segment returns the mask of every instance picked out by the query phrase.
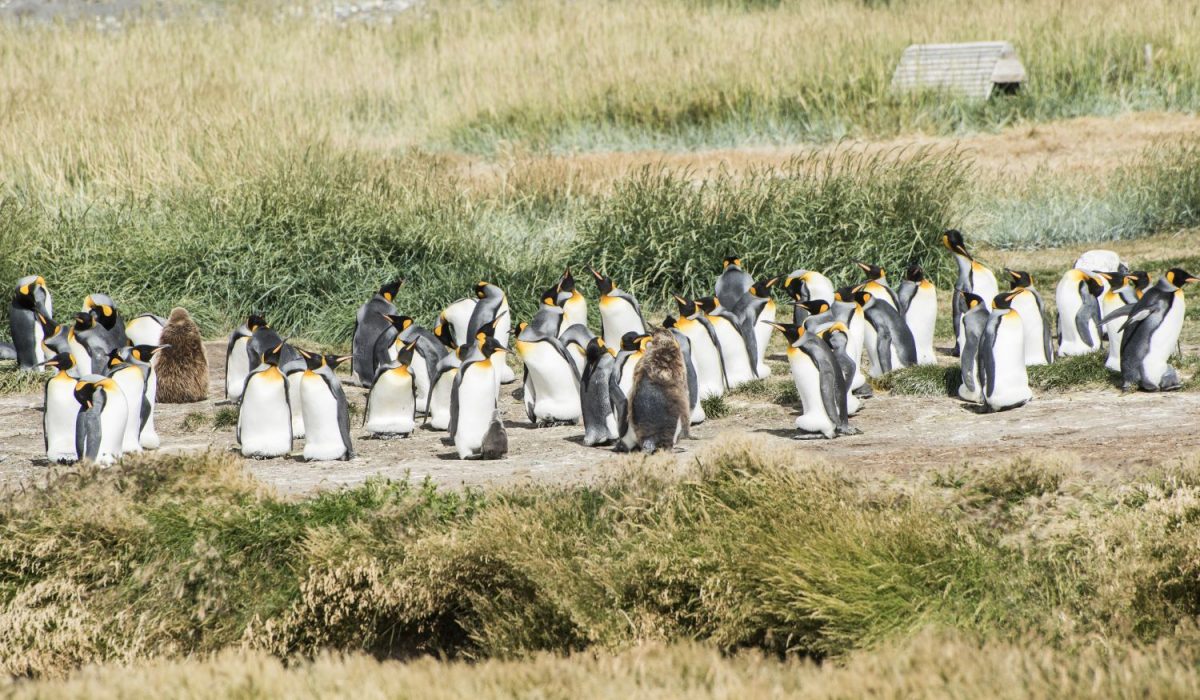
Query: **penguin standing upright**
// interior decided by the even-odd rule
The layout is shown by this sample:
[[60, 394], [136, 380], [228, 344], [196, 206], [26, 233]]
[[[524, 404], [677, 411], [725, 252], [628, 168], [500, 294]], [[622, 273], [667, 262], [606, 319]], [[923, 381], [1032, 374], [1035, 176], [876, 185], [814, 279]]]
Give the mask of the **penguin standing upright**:
[[126, 323], [125, 330], [128, 344], [132, 346], [141, 345], [155, 346], [160, 343], [162, 332], [168, 320], [152, 313], [144, 313], [136, 316]]
[[[66, 341], [77, 370], [80, 376], [93, 374], [92, 365], [92, 355], [85, 343], [87, 337], [86, 333], [94, 324], [94, 319], [91, 314], [77, 313], [73, 317], [66, 331]], [[85, 333], [82, 338], [79, 333]]]
[[94, 313], [88, 312], [80, 312], [75, 314], [72, 332], [69, 337], [69, 341], [73, 341], [72, 350], [76, 363], [84, 373], [102, 373], [107, 363], [108, 354], [114, 347], [110, 345], [109, 337], [98, 324]]
[[577, 423], [581, 416], [580, 379], [577, 366], [557, 334], [564, 310], [556, 306], [550, 306], [537, 326], [531, 324], [523, 327], [517, 336], [515, 348], [525, 367], [524, 399], [529, 420], [537, 426]]
[[[67, 325], [59, 324], [51, 318], [38, 313], [38, 320], [42, 330], [42, 344], [49, 356], [65, 353], [75, 355], [72, 351], [72, 342], [71, 337], [73, 328]], [[76, 373], [78, 373], [78, 365], [76, 365]]]
[[282, 339], [277, 346], [268, 349], [260, 356], [258, 364], [247, 377], [240, 401], [236, 436], [242, 456], [258, 458], [282, 457], [289, 454], [292, 446], [292, 424], [287, 381], [279, 366], [284, 345]]
[[743, 297], [750, 289], [754, 282], [752, 276], [744, 271], [741, 266], [742, 262], [736, 255], [723, 259], [723, 269], [715, 284], [715, 295], [722, 305], [729, 309], [735, 309], [740, 303]]
[[646, 453], [673, 449], [681, 436], [686, 435], [690, 421], [685, 367], [682, 352], [673, 334], [664, 329], [656, 329], [634, 371], [634, 380], [628, 399], [628, 429], [634, 436], [636, 446]]
[[[1105, 280], [1108, 284], [1098, 299], [1101, 319], [1109, 319], [1111, 314], [1131, 302], [1127, 301], [1127, 296], [1133, 288], [1130, 276], [1119, 272], [1096, 272], [1095, 274]], [[1109, 342], [1105, 364], [1106, 368], [1114, 372], [1120, 372], [1120, 350], [1122, 335], [1123, 318], [1115, 318], [1101, 322], [1101, 330]], [[1133, 296], [1136, 302], [1136, 291]]]
[[990, 316], [990, 312], [978, 296], [962, 290], [956, 290], [954, 294], [963, 296], [960, 306], [966, 310], [960, 320], [957, 342], [961, 350], [960, 357], [961, 361], [960, 366], [961, 381], [957, 393], [961, 399], [971, 402], [982, 402], [982, 392], [978, 358], [980, 342]]
[[861, 397], [871, 397], [874, 393], [862, 369], [862, 357], [866, 341], [867, 323], [862, 306], [853, 300], [853, 293], [847, 289], [844, 296], [841, 292], [834, 292], [834, 299], [831, 303], [818, 300], [802, 302], [799, 308], [812, 314], [803, 320], [803, 325], [807, 331], [819, 334], [834, 322], [842, 322], [847, 328], [847, 345], [845, 351], [847, 355], [856, 365], [850, 388], [855, 395]]
[[558, 303], [563, 309], [563, 319], [560, 334], [565, 332], [574, 325], [581, 325], [586, 328], [588, 323], [588, 307], [585, 297], [578, 291], [575, 279], [569, 267], [564, 272], [557, 285], [557, 289], [559, 296]]
[[80, 404], [75, 397], [76, 378], [70, 375], [75, 366], [72, 356], [68, 353], [59, 353], [44, 362], [44, 366], [55, 370], [55, 374], [46, 382], [44, 392], [44, 412], [43, 421], [46, 455], [49, 462], [62, 463], [70, 463], [79, 459], [76, 450], [76, 425]]
[[569, 328], [563, 329], [560, 333], [559, 337], [572, 359], [581, 375], [587, 363], [586, 355], [586, 349], [591, 340], [596, 337], [587, 327], [581, 324], [575, 324]]
[[589, 340], [587, 348], [587, 362], [581, 380], [581, 406], [585, 432], [583, 441], [586, 446], [607, 445], [619, 437], [617, 416], [613, 409], [610, 387], [610, 382], [615, 370], [615, 358], [611, 350], [599, 336]]
[[200, 329], [183, 307], [175, 307], [171, 312], [161, 337], [161, 345], [166, 347], [157, 355], [156, 372], [158, 379], [157, 400], [161, 403], [191, 403], [207, 399], [209, 378], [207, 361]]
[[381, 365], [378, 369], [367, 399], [365, 429], [378, 438], [408, 437], [415, 428], [415, 419], [417, 400], [412, 362], [417, 355], [415, 351], [416, 340], [402, 348], [394, 361]]
[[855, 416], [861, 409], [863, 401], [851, 391], [851, 382], [857, 367], [856, 363], [851, 359], [847, 351], [849, 340], [847, 327], [842, 322], [838, 321], [826, 327], [819, 334], [820, 338], [829, 346], [842, 373], [846, 388], [847, 416]]
[[347, 400], [340, 382], [334, 371], [339, 364], [352, 358], [348, 356], [325, 355], [298, 350], [307, 363], [301, 379], [300, 395], [304, 419], [305, 439], [303, 458], [308, 461], [347, 460], [354, 458], [350, 436]]
[[81, 459], [88, 459], [102, 465], [110, 464], [121, 456], [123, 437], [127, 421], [128, 409], [122, 392], [113, 379], [96, 375], [85, 375], [75, 384], [74, 395], [80, 407], [76, 420], [75, 437], [75, 451]]
[[1129, 315], [1122, 330], [1121, 359], [1122, 386], [1127, 390], [1138, 388], [1147, 391], [1163, 391], [1177, 389], [1182, 385], [1176, 371], [1168, 363], [1170, 356], [1176, 351], [1185, 313], [1184, 285], [1195, 282], [1200, 282], [1199, 278], [1180, 268], [1172, 268], [1131, 307], [1124, 307], [1114, 314]]
[[937, 360], [933, 344], [937, 315], [937, 299], [935, 286], [926, 276], [922, 266], [914, 264], [907, 269], [904, 281], [900, 284], [897, 295], [905, 322], [912, 333], [917, 353], [917, 364], [936, 364]]
[[455, 378], [452, 393], [451, 419], [449, 428], [459, 459], [482, 456], [483, 442], [493, 424], [497, 409], [495, 368], [493, 362], [494, 347], [500, 344], [494, 337], [484, 337], [464, 358]]
[[415, 388], [418, 413], [424, 414], [430, 391], [433, 385], [437, 366], [446, 353], [446, 347], [435, 334], [414, 323], [410, 317], [390, 314], [387, 318], [390, 325], [377, 339], [374, 354], [374, 363], [377, 368], [393, 363], [406, 345], [413, 345], [414, 352], [409, 367]]
[[1099, 279], [1079, 268], [1072, 268], [1065, 273], [1056, 288], [1056, 302], [1058, 313], [1059, 356], [1073, 356], [1091, 353], [1100, 348], [1100, 315], [1097, 295], [1103, 292]]
[[256, 369], [267, 350], [279, 347], [278, 366], [285, 379], [291, 416], [291, 439], [300, 439], [305, 437], [305, 427], [303, 419], [303, 405], [301, 397], [301, 385], [304, 372], [307, 368], [307, 362], [298, 351], [263, 320], [254, 325], [250, 339], [246, 346], [248, 363], [251, 373]]
[[847, 388], [843, 371], [830, 347], [815, 333], [808, 332], [803, 325], [790, 325], [774, 324], [775, 328], [783, 334], [788, 346], [787, 354], [792, 375], [802, 406], [802, 415], [795, 420], [795, 427], [800, 431], [799, 440], [815, 437], [833, 438], [839, 435], [850, 435], [859, 432], [848, 424]]
[[592, 269], [591, 272], [595, 278], [599, 295], [598, 305], [600, 310], [602, 331], [601, 336], [609, 347], [620, 347], [621, 339], [627, 332], [633, 332], [639, 335], [646, 333], [646, 327], [638, 301], [632, 295], [617, 288], [612, 279]]
[[835, 289], [830, 279], [823, 274], [813, 270], [798, 269], [789, 274], [785, 279], [784, 287], [787, 292], [799, 301], [810, 301], [821, 300], [831, 304], [835, 299]]
[[[468, 324], [467, 338], [475, 338], [483, 326], [491, 324], [494, 330], [490, 335], [496, 339], [501, 348], [507, 350], [511, 325], [511, 319], [507, 297], [503, 290], [497, 286], [481, 280], [475, 287], [475, 293], [478, 300]], [[515, 374], [506, 362], [498, 362], [494, 369], [498, 374], [500, 383], [507, 384], [515, 381]]]
[[900, 368], [913, 366], [917, 364], [916, 346], [911, 332], [898, 311], [887, 302], [885, 297], [877, 296], [863, 290], [854, 293], [855, 302], [862, 306], [867, 323], [866, 345], [871, 365], [870, 372], [871, 376], [879, 376]]
[[774, 277], [760, 280], [752, 284], [734, 311], [740, 318], [741, 324], [752, 329], [755, 339], [755, 375], [759, 378], [766, 378], [771, 372], [769, 365], [765, 361], [765, 354], [772, 330], [770, 324], [776, 321], [776, 303], [771, 297], [771, 291], [778, 279]]
[[1010, 308], [1018, 312], [1021, 318], [1024, 330], [1025, 354], [1025, 362], [1027, 366], [1043, 365], [1050, 364], [1053, 360], [1053, 347], [1051, 339], [1050, 325], [1041, 296], [1034, 287], [1033, 278], [1028, 272], [1013, 270], [1005, 270], [1010, 277], [1011, 289], [1010, 293], [996, 296], [996, 300], [1004, 298], [1004, 308]]
[[125, 324], [114, 301], [108, 295], [93, 293], [84, 299], [83, 312], [92, 313], [95, 317], [99, 333], [105, 337], [106, 341], [105, 355], [114, 349], [126, 346], [128, 342], [125, 330]]
[[675, 318], [669, 317], [664, 321], [663, 326], [671, 332], [679, 346], [683, 357], [688, 393], [690, 424], [695, 425], [703, 423], [707, 417], [700, 399], [698, 380], [698, 375], [691, 351], [691, 343], [689, 337], [674, 327]]
[[719, 300], [714, 296], [696, 300], [709, 322], [715, 330], [720, 346], [728, 389], [734, 389], [756, 378], [755, 369], [755, 359], [757, 355], [757, 343], [753, 332], [743, 324], [741, 319], [730, 311], [721, 306]]
[[164, 345], [136, 345], [120, 349], [122, 359], [139, 367], [145, 378], [145, 389], [140, 418], [139, 442], [143, 449], [154, 450], [160, 446], [160, 439], [156, 431], [154, 420], [155, 407], [157, 402], [157, 371], [152, 363], [155, 356], [167, 347]]
[[616, 368], [617, 384], [624, 395], [628, 396], [632, 388], [636, 366], [644, 354], [646, 347], [651, 339], [651, 335], [647, 334], [638, 335], [630, 331], [622, 339], [621, 347], [616, 355]]
[[720, 342], [715, 329], [696, 302], [677, 295], [673, 295], [678, 307], [678, 317], [674, 323], [674, 328], [688, 337], [691, 345], [691, 351], [696, 370], [700, 399], [721, 396], [725, 393], [726, 387], [725, 373]]
[[140, 366], [124, 359], [121, 349], [111, 351], [105, 372], [117, 385], [123, 394], [127, 409], [127, 419], [121, 446], [122, 453], [141, 452], [140, 437], [143, 415], [148, 413], [145, 396], [146, 382], [145, 374]]
[[351, 369], [353, 376], [361, 386], [370, 387], [376, 372], [375, 349], [377, 339], [390, 325], [385, 316], [397, 313], [393, 300], [403, 284], [403, 280], [395, 280], [382, 285], [370, 299], [360, 306], [356, 314], [355, 328], [352, 336]]
[[458, 347], [467, 343], [468, 333], [470, 321], [478, 301], [475, 295], [457, 300], [445, 308], [441, 313], [435, 326], [434, 333], [440, 337], [444, 334], [453, 341], [453, 347]]
[[903, 309], [897, 295], [888, 283], [885, 269], [876, 265], [855, 260], [855, 264], [863, 271], [868, 279], [857, 287], [869, 293], [890, 305], [895, 309], [903, 313]]
[[450, 352], [441, 358], [435, 372], [434, 382], [430, 390], [427, 404], [424, 411], [427, 416], [426, 425], [435, 430], [448, 430], [451, 420], [451, 404], [454, 384], [464, 356], [473, 348], [469, 345], [459, 345], [454, 352]]
[[[995, 296], [1000, 292], [995, 276], [990, 270], [979, 263], [968, 253], [962, 234], [957, 229], [947, 229], [941, 239], [943, 245], [954, 255], [958, 270], [958, 277], [954, 289], [972, 293], [981, 299], [986, 309], [990, 311]], [[960, 334], [960, 323], [962, 315], [967, 310], [961, 305], [964, 299], [962, 295], [954, 294], [952, 301], [952, 315], [953, 329], [956, 339]], [[952, 353], [956, 356], [960, 354], [961, 348], [957, 343]]]
[[35, 275], [21, 278], [17, 283], [9, 312], [10, 332], [19, 369], [24, 370], [34, 370], [47, 358], [42, 343], [44, 337], [44, 329], [39, 320], [39, 315], [47, 319], [52, 319], [52, 300], [43, 278]]
[[1023, 325], [1018, 312], [1010, 309], [998, 309], [991, 312], [979, 342], [977, 360], [983, 405], [989, 411], [1003, 411], [1023, 405], [1032, 399], [1024, 358], [1025, 350]]
[[245, 323], [234, 329], [229, 338], [227, 345], [225, 359], [225, 393], [228, 400], [235, 402], [239, 400], [246, 378], [250, 371], [250, 353], [248, 349], [248, 345], [253, 335], [258, 328], [266, 326], [266, 321], [261, 315], [251, 314]]

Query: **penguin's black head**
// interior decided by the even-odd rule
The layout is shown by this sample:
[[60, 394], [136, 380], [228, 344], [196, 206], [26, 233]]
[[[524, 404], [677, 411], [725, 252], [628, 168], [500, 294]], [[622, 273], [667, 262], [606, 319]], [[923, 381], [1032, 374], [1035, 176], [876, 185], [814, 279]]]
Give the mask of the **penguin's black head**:
[[926, 279], [926, 274], [922, 267], [918, 264], [911, 264], [906, 270], [905, 275], [905, 279], [910, 282], [919, 283]]
[[506, 352], [506, 350], [502, 344], [494, 337], [488, 336], [482, 341], [481, 346], [482, 353], [485, 358], [491, 358], [498, 353]]
[[859, 290], [857, 286], [845, 286], [835, 290], [835, 300], [847, 302], [853, 301], [854, 293]]
[[966, 309], [971, 309], [984, 304], [984, 300], [979, 296], [964, 290], [959, 290], [959, 293], [963, 298]]
[[389, 302], [393, 301], [399, 290], [404, 284], [404, 279], [397, 279], [381, 286], [378, 291], [379, 295]]
[[736, 267], [740, 269], [742, 262], [741, 258], [738, 256], [730, 256], [723, 259], [723, 269], [732, 266]]
[[1009, 269], [1005, 268], [1005, 272], [1010, 276], [1010, 289], [1028, 288], [1033, 286], [1033, 280], [1032, 276], [1029, 272]]
[[1128, 284], [1130, 284], [1136, 290], [1145, 290], [1150, 284], [1150, 276], [1148, 272], [1144, 271], [1133, 271], [1126, 274]]
[[591, 273], [595, 279], [598, 291], [602, 295], [606, 295], [612, 292], [616, 287], [611, 278], [589, 267]]
[[60, 325], [51, 318], [50, 318], [40, 313], [37, 316], [40, 324], [43, 330], [43, 338], [51, 338], [59, 332]]
[[73, 356], [69, 353], [59, 353], [42, 362], [42, 366], [56, 368], [62, 371], [68, 371], [74, 368], [75, 364]]
[[557, 286], [557, 291], [560, 292], [573, 293], [576, 288], [576, 283], [569, 267], [567, 267], [560, 279]]
[[[281, 359], [282, 351], [285, 344], [281, 342], [274, 347], [269, 349], [262, 354], [261, 361], [266, 364], [274, 366], [279, 366]], [[299, 352], [303, 354], [303, 350]]]
[[89, 330], [95, 326], [95, 318], [92, 313], [84, 312], [77, 312], [74, 316], [74, 329], [76, 333]]
[[763, 279], [756, 282], [750, 287], [749, 292], [752, 295], [759, 298], [769, 298], [772, 289], [778, 280], [778, 277], [772, 277]]
[[85, 411], [90, 410], [93, 406], [95, 393], [99, 384], [88, 381], [80, 381], [75, 384], [74, 395], [77, 401]]
[[621, 351], [635, 351], [641, 348], [640, 339], [644, 336], [634, 331], [624, 333], [621, 339]]
[[264, 316], [257, 314], [250, 314], [247, 319], [246, 324], [247, 329], [253, 334], [258, 328], [268, 328], [269, 326]]
[[110, 371], [126, 363], [125, 359], [121, 353], [121, 349], [114, 349], [108, 354], [107, 365]]
[[307, 370], [316, 371], [326, 364], [326, 356], [319, 353], [311, 353], [297, 347], [297, 350], [305, 361]]
[[810, 300], [797, 303], [801, 308], [805, 309], [810, 315], [817, 315], [829, 311], [830, 307], [829, 303], [824, 300], [818, 300]]
[[842, 322], [835, 322], [820, 333], [820, 338], [832, 347], [835, 342], [841, 344], [841, 340], [845, 340], [848, 335], [848, 328]]
[[557, 301], [559, 290], [558, 285], [546, 289], [540, 296], [540, 304], [547, 306], [557, 306]]
[[117, 316], [117, 309], [111, 299], [106, 295], [94, 294], [85, 298], [85, 307], [94, 314], [98, 323], [107, 329], [112, 329], [116, 322]]
[[586, 348], [586, 356], [588, 364], [592, 364], [598, 361], [603, 355], [612, 355], [610, 350], [601, 337], [594, 337], [589, 342]]
[[805, 300], [806, 282], [799, 276], [790, 276], [785, 279], [783, 287], [792, 299], [796, 301], [801, 301]]
[[716, 309], [720, 307], [720, 303], [716, 296], [711, 296], [707, 297], [697, 298], [696, 303], [703, 312], [707, 314], [712, 314]]
[[1168, 282], [1178, 287], [1182, 287], [1191, 282], [1200, 282], [1200, 278], [1192, 275], [1183, 269], [1178, 267], [1168, 270], [1165, 276]]
[[865, 307], [874, 299], [873, 295], [865, 290], [859, 289], [853, 293], [853, 301], [859, 305]]
[[497, 324], [508, 312], [503, 311], [487, 323], [482, 325], [476, 333], [476, 340], [479, 341], [486, 338], [494, 337], [497, 329]]
[[886, 273], [882, 267], [872, 264], [860, 261], [855, 261], [855, 265], [859, 267], [864, 273], [868, 280], [878, 280], [884, 277]]
[[664, 328], [671, 329], [675, 328], [676, 324], [676, 317], [668, 316], [663, 319], [662, 325]]
[[411, 342], [400, 346], [397, 352], [397, 362], [405, 366], [411, 366], [414, 358], [417, 341], [415, 339]]
[[962, 233], [955, 229], [947, 229], [943, 234], [941, 241], [944, 246], [953, 253], [967, 258], [971, 257], [966, 248]]
[[803, 324], [791, 324], [767, 323], [783, 334], [788, 345], [793, 347], [797, 346], [806, 333]]
[[434, 336], [447, 348], [452, 351], [456, 349], [457, 345], [454, 336], [448, 323], [446, 323], [444, 317], [440, 317], [438, 322], [433, 331]]
[[1009, 291], [1011, 292], [997, 294], [993, 300], [993, 308], [998, 309], [1010, 309], [1012, 301], [1016, 298], [1016, 293]]
[[402, 332], [406, 330], [413, 325], [414, 321], [411, 317], [402, 315], [383, 314], [397, 331]]
[[130, 355], [136, 360], [140, 362], [149, 363], [155, 355], [170, 346], [168, 345], [154, 345], [143, 344], [132, 346], [129, 350]]
[[697, 312], [697, 306], [696, 302], [681, 296], [673, 294], [672, 296], [677, 305], [680, 317], [689, 318]]
[[1104, 286], [1101, 278], [1091, 275], [1086, 275], [1083, 280], [1090, 294], [1097, 297], [1103, 294], [1104, 290]]
[[326, 354], [322, 356], [323, 363], [332, 369], [336, 369], [341, 364], [351, 359], [351, 355]]

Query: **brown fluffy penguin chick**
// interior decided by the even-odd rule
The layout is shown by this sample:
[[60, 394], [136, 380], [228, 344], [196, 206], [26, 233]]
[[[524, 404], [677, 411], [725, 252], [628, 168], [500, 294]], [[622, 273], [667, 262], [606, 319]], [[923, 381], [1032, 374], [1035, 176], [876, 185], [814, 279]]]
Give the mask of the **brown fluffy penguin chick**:
[[168, 346], [158, 353], [155, 369], [157, 377], [157, 403], [189, 403], [206, 400], [208, 393], [208, 367], [199, 328], [185, 309], [178, 307], [173, 309], [162, 332], [160, 343]]
[[654, 329], [652, 338], [634, 370], [634, 379], [629, 399], [629, 415], [637, 446], [647, 453], [672, 449], [679, 438], [687, 432], [689, 421], [688, 387], [682, 352], [673, 334], [664, 329]]

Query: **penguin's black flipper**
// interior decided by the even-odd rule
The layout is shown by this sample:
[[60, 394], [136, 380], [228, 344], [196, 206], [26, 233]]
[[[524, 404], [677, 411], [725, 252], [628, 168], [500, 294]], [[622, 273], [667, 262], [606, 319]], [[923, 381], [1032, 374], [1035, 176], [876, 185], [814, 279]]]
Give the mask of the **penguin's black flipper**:
[[629, 429], [628, 414], [628, 399], [620, 387], [619, 378], [619, 372], [614, 370], [609, 374], [609, 396], [618, 427], [618, 446]]
[[1093, 340], [1088, 321], [1094, 321], [1099, 327], [1102, 323], [1099, 305], [1097, 298], [1084, 289], [1080, 295], [1082, 303], [1081, 307], [1077, 312], [1074, 320], [1079, 337], [1086, 345], [1091, 346], [1099, 341]]
[[449, 438], [452, 443], [456, 434], [459, 410], [459, 390], [464, 376], [471, 362], [463, 364], [456, 375], [451, 389], [450, 408], [450, 418], [448, 428]]

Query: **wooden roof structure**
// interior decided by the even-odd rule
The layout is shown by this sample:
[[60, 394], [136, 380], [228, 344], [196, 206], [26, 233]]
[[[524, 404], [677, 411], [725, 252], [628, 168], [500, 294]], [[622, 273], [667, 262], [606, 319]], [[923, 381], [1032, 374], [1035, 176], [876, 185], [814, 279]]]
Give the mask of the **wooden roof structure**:
[[987, 100], [998, 86], [1007, 91], [1013, 90], [1026, 80], [1026, 72], [1012, 45], [1002, 41], [944, 44], [915, 44], [905, 49], [893, 75], [892, 87], [898, 90], [931, 89], [958, 92], [970, 98]]

